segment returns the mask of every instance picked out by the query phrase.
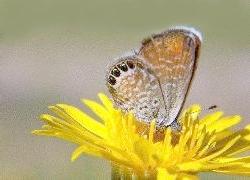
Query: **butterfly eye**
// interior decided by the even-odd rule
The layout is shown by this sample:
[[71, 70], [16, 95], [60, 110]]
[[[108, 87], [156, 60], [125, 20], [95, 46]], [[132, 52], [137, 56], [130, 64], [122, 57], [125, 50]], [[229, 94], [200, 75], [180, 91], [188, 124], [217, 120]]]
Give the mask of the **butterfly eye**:
[[128, 69], [127, 65], [123, 62], [124, 63], [119, 64], [118, 67], [120, 69], [125, 72], [129, 70]]
[[115, 85], [116, 84], [116, 80], [113, 76], [109, 76], [108, 78], [108, 82], [112, 85]]
[[111, 72], [111, 74], [115, 76], [115, 77], [119, 77], [120, 75], [120, 71], [116, 68], [114, 68]]
[[133, 69], [135, 67], [133, 62], [131, 61], [127, 61], [127, 64], [129, 68]]

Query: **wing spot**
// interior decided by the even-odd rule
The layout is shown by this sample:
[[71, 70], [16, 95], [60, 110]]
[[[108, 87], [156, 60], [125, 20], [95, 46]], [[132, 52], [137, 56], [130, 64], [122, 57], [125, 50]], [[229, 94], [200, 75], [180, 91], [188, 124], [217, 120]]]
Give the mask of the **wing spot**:
[[115, 76], [115, 77], [119, 77], [121, 73], [120, 72], [116, 67], [112, 69], [111, 74]]
[[116, 80], [113, 76], [109, 76], [108, 81], [111, 85], [115, 85], [116, 84]]
[[134, 67], [135, 67], [133, 62], [132, 61], [128, 61], [126, 62], [128, 66], [130, 69], [134, 69]]
[[129, 70], [128, 69], [127, 65], [123, 62], [122, 63], [117, 65], [119, 69], [120, 69], [125, 72]]

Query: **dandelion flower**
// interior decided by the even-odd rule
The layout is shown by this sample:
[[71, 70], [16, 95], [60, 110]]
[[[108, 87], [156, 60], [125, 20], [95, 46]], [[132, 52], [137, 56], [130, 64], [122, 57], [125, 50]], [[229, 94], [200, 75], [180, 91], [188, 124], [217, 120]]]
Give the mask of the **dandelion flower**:
[[234, 131], [230, 128], [240, 122], [240, 116], [232, 116], [224, 117], [222, 112], [217, 112], [209, 114], [202, 118], [198, 117], [202, 107], [198, 105], [194, 105], [184, 111], [179, 120], [183, 129], [179, 132], [174, 132], [169, 128], [160, 131], [156, 129], [154, 120], [148, 125], [140, 123], [136, 119], [131, 113], [125, 113], [118, 109], [114, 108], [110, 99], [103, 94], [99, 94], [102, 105], [90, 100], [83, 100], [83, 103], [89, 107], [96, 115], [97, 119], [94, 119], [79, 109], [70, 105], [62, 104], [48, 107], [56, 116], [45, 114], [41, 115], [41, 118], [44, 123], [41, 130], [33, 130], [33, 134], [60, 138], [77, 144], [78, 146], [72, 154], [71, 161], [76, 160], [80, 155], [85, 154], [102, 158], [110, 161], [112, 165], [112, 178], [135, 179], [156, 179], [160, 180], [167, 179], [198, 179], [198, 172], [216, 172], [228, 174], [246, 175], [250, 176], [250, 156], [238, 156], [242, 153], [250, 150], [250, 124], [241, 130]]

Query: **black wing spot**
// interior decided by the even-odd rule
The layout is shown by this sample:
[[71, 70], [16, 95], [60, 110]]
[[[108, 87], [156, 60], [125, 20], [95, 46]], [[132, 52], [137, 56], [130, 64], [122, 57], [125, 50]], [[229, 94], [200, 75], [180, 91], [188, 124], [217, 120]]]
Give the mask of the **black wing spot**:
[[115, 68], [112, 69], [111, 74], [115, 76], [115, 77], [119, 77], [121, 73], [120, 73], [119, 69], [115, 67]]
[[119, 69], [120, 69], [125, 72], [129, 70], [128, 69], [127, 65], [123, 62], [122, 63], [117, 65]]
[[132, 61], [128, 61], [126, 62], [128, 66], [130, 69], [134, 69], [134, 67], [135, 67], [133, 62]]
[[116, 80], [113, 76], [109, 76], [108, 78], [108, 82], [112, 85], [115, 85], [116, 84]]

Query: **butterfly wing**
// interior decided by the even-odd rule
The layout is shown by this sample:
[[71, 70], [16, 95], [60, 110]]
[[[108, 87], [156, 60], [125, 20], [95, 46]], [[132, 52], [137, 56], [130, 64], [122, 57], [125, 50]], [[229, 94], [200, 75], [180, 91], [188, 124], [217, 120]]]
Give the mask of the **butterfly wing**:
[[136, 117], [140, 120], [144, 122], [149, 123], [153, 119], [159, 116], [164, 109], [161, 108], [164, 107], [164, 103], [159, 84], [157, 78], [153, 75], [145, 64], [143, 64], [139, 58], [135, 56], [130, 56], [119, 59], [114, 65], [112, 65], [109, 69], [107, 73], [107, 86], [111, 94], [116, 105], [123, 110], [133, 112]]
[[201, 38], [199, 34], [192, 30], [186, 29], [174, 29], [162, 33], [154, 35], [147, 39], [142, 42], [142, 46], [139, 52], [140, 59], [143, 59], [143, 63], [147, 65], [152, 71], [159, 82], [163, 97], [166, 114], [164, 125], [169, 125], [177, 118], [183, 106], [193, 77], [195, 72], [201, 42]]

